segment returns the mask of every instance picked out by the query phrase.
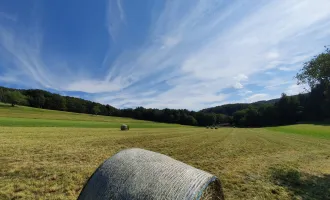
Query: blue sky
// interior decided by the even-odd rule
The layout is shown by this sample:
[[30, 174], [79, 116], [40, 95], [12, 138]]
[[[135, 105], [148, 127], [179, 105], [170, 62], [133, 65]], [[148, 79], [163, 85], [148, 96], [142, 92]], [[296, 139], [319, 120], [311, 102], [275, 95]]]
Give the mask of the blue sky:
[[82, 0], [59, 0], [53, 1], [31, 0], [1, 0], [0, 5], [0, 85], [19, 88], [40, 88], [65, 95], [76, 96], [121, 108], [141, 106], [155, 108], [184, 108], [195, 110], [227, 103], [249, 102], [280, 97], [280, 93], [295, 94], [304, 91], [304, 86], [297, 86], [293, 77], [306, 61], [324, 50], [323, 45], [330, 45], [330, 0], [288, 0], [284, 1], [272, 0], [251, 1], [247, 0], [209, 0], [205, 1], [195, 0], [165, 1], [146, 0], [142, 1], [116, 0], [100, 1]]

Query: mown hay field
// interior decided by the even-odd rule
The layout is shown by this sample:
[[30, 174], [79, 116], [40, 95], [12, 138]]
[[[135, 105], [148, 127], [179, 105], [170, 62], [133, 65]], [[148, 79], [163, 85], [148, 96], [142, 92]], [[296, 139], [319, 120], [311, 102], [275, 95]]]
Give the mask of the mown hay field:
[[175, 124], [157, 123], [148, 121], [117, 117], [85, 114], [66, 112], [51, 110], [47, 110], [28, 107], [20, 106], [11, 107], [10, 105], [0, 103], [0, 126], [23, 127], [73, 127], [96, 128], [115, 128], [120, 127], [121, 123], [129, 124], [131, 128], [149, 128], [178, 127], [182, 127], [182, 126]]
[[[122, 120], [128, 120], [124, 123], [139, 123], [137, 120], [83, 115], [62, 112], [39, 110], [46, 113], [41, 117], [28, 109], [20, 107], [14, 108], [18, 112], [10, 112], [10, 107], [0, 109], [0, 138], [1, 142], [0, 151], [0, 199], [76, 199], [85, 182], [89, 177], [102, 162], [122, 149], [137, 147], [159, 152], [218, 176], [222, 182], [226, 199], [330, 199], [330, 126], [314, 125], [299, 125], [269, 128], [248, 129], [230, 128], [211, 129], [186, 127], [178, 125], [154, 128], [150, 127], [132, 128], [128, 131], [120, 131], [119, 126], [115, 128], [79, 127], [79, 123], [67, 128], [53, 123], [52, 127], [37, 127], [38, 123], [34, 123], [36, 127], [28, 127], [23, 124], [9, 125], [3, 122], [3, 119], [13, 119], [58, 120], [65, 116], [62, 120], [77, 121], [88, 121], [116, 123], [120, 124]], [[141, 121], [146, 124], [157, 124], [152, 122]], [[110, 119], [119, 119], [116, 122]], [[75, 120], [70, 115], [76, 116]]]

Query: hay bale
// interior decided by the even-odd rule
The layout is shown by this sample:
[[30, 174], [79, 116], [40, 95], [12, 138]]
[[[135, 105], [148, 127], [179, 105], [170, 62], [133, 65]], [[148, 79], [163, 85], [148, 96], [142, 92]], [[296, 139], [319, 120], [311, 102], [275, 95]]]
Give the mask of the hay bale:
[[206, 126], [207, 129], [209, 129], [209, 126]]
[[175, 199], [179, 200], [186, 199], [192, 200], [203, 199], [224, 199], [223, 193], [220, 181], [213, 175], [161, 154], [141, 149], [134, 148], [121, 151], [107, 160], [95, 171], [82, 190], [77, 200], [83, 200], [92, 199], [96, 200], [111, 199], [122, 200], [130, 199], [139, 200], [166, 199], [170, 200]]
[[126, 124], [122, 124], [121, 127], [122, 132], [124, 130], [129, 130], [128, 126]]

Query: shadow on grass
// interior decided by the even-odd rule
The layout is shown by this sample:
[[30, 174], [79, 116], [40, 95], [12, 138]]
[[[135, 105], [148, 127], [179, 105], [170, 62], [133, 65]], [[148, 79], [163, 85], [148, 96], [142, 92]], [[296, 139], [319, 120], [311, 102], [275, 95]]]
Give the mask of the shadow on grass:
[[305, 173], [302, 173], [295, 169], [281, 168], [272, 168], [271, 170], [272, 178], [275, 184], [287, 188], [295, 197], [299, 197], [304, 200], [320, 200], [318, 199], [330, 200], [330, 174], [325, 174], [322, 176], [317, 176]]

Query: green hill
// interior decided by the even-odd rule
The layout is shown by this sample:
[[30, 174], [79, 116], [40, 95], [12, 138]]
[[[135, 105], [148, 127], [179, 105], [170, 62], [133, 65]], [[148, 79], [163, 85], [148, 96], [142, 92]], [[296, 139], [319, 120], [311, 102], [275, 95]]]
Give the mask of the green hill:
[[85, 114], [67, 112], [50, 110], [21, 106], [17, 106], [13, 107], [7, 104], [0, 103], [0, 126], [28, 127], [79, 127], [102, 128], [119, 128], [122, 123], [128, 124], [132, 128], [158, 128], [175, 127], [179, 127], [182, 125], [173, 124], [159, 123], [128, 118], [115, 117], [109, 116], [104, 116]]

